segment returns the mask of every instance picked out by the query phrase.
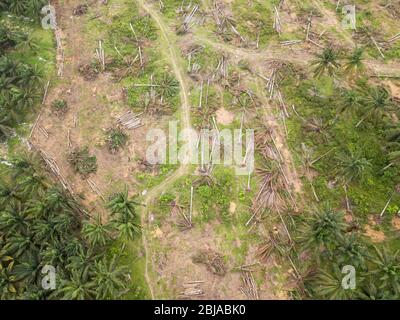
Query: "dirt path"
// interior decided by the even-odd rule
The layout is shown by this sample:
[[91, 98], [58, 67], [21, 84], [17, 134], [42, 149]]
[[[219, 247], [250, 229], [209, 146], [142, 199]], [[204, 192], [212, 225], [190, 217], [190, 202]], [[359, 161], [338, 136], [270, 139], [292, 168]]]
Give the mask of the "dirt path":
[[151, 204], [160, 194], [161, 192], [165, 190], [181, 177], [189, 173], [189, 166], [181, 166], [180, 168], [156, 187], [152, 189], [146, 196], [144, 201], [145, 209], [143, 209], [141, 217], [141, 224], [143, 228], [142, 233], [142, 240], [143, 246], [145, 250], [145, 278], [149, 288], [152, 300], [156, 298], [154, 291], [153, 285], [151, 279], [149, 275], [149, 261], [150, 251], [147, 238], [148, 236], [148, 232], [145, 228], [148, 222], [148, 210], [147, 206]]
[[[164, 44], [168, 52], [169, 59], [172, 65], [175, 76], [178, 80], [180, 86], [181, 106], [183, 126], [183, 129], [191, 129], [190, 113], [188, 84], [189, 82], [182, 68], [182, 62], [180, 62], [179, 51], [174, 42], [174, 34], [168, 28], [158, 13], [149, 5], [145, 1], [139, 0], [135, 1], [152, 17], [160, 31]], [[144, 202], [147, 206], [153, 202], [161, 192], [165, 190], [179, 178], [189, 173], [190, 166], [186, 165], [181, 165], [179, 169], [172, 175], [162, 182], [161, 184], [154, 188], [147, 194]], [[148, 230], [143, 230], [142, 239], [146, 257], [145, 260], [145, 277], [153, 300], [155, 297], [153, 285], [149, 275], [149, 260], [150, 252], [147, 237]], [[143, 229], [147, 224], [148, 210], [146, 207], [141, 214], [141, 222]], [[188, 143], [191, 144], [192, 142], [189, 137]], [[191, 157], [191, 153], [187, 156]], [[190, 153], [192, 150], [190, 147]]]
[[[240, 59], [245, 59], [253, 65], [259, 65], [268, 60], [272, 60], [274, 59], [284, 61], [305, 67], [309, 66], [311, 62], [315, 59], [315, 54], [321, 50], [306, 44], [295, 45], [292, 47], [288, 47], [276, 45], [269, 45], [267, 48], [260, 50], [251, 49], [236, 47], [226, 43], [220, 42], [210, 39], [203, 35], [195, 34], [194, 39], [203, 44], [210, 46], [216, 50], [225, 52], [233, 55]], [[364, 62], [368, 69], [375, 75], [400, 76], [400, 63], [392, 61], [388, 64], [383, 61], [374, 59], [365, 59]]]
[[[169, 56], [173, 69], [175, 75], [179, 82], [181, 88], [180, 92], [181, 98], [181, 105], [183, 116], [183, 128], [187, 129], [191, 128], [190, 114], [189, 97], [189, 91], [187, 87], [189, 81], [185, 74], [185, 72], [182, 67], [183, 62], [180, 61], [179, 50], [175, 44], [175, 35], [168, 27], [158, 13], [149, 5], [145, 1], [141, 0], [135, 0], [146, 12], [148, 12], [153, 19], [156, 23], [161, 33], [162, 37], [169, 52]], [[187, 143], [191, 143], [190, 139]]]

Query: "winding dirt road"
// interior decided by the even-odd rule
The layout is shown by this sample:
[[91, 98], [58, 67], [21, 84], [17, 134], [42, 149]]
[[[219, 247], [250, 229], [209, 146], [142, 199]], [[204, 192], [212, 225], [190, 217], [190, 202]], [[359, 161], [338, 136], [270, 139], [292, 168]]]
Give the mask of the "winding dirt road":
[[[179, 50], [174, 42], [175, 34], [171, 31], [170, 31], [158, 13], [152, 7], [142, 0], [137, 0], [138, 5], [144, 9], [152, 18], [155, 22], [161, 34], [163, 43], [167, 52], [168, 57], [172, 66], [175, 76], [178, 80], [180, 88], [181, 103], [182, 119], [183, 125], [182, 129], [191, 129], [189, 97], [188, 85], [189, 82], [182, 67], [183, 62], [180, 61]], [[190, 169], [190, 165], [181, 164], [179, 169], [157, 186], [149, 191], [146, 196], [144, 202], [146, 206], [143, 211], [141, 217], [141, 222], [143, 229], [142, 240], [145, 251], [145, 278], [149, 288], [152, 299], [156, 298], [153, 285], [149, 275], [149, 260], [150, 252], [147, 239], [148, 234], [145, 228], [149, 212], [147, 206], [153, 202], [159, 195], [181, 177], [189, 173]], [[192, 142], [189, 134], [187, 143], [191, 146]], [[189, 153], [188, 157], [191, 157], [191, 153]]]

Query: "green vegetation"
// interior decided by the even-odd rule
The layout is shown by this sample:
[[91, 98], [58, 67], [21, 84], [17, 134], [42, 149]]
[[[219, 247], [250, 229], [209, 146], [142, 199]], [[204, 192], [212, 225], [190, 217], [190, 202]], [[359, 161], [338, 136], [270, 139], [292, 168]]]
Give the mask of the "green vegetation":
[[[363, 235], [363, 229], [369, 218], [381, 212], [390, 197], [393, 208], [386, 208], [384, 217], [374, 229], [383, 230], [391, 230], [391, 220], [400, 198], [395, 189], [399, 182], [398, 167], [396, 156], [398, 150], [396, 125], [392, 124], [393, 115], [397, 116], [396, 103], [386, 87], [372, 83], [364, 77], [363, 54], [362, 49], [357, 49], [344, 59], [344, 73], [340, 68], [341, 55], [326, 47], [313, 63], [315, 67], [314, 78], [307, 78], [294, 84], [294, 79], [287, 77], [284, 81], [284, 86], [288, 99], [288, 103], [296, 106], [297, 116], [287, 120], [290, 129], [289, 141], [293, 149], [302, 154], [304, 168], [315, 171], [313, 180], [305, 181], [307, 186], [311, 184], [321, 204], [302, 217], [296, 217], [295, 223], [298, 227], [293, 231], [296, 236], [297, 250], [312, 257], [300, 268], [306, 275], [313, 270], [318, 270], [315, 275], [305, 276], [303, 297], [326, 299], [396, 299], [398, 295], [399, 277], [397, 247], [392, 245], [392, 238], [385, 232], [384, 244], [373, 246], [370, 238]], [[343, 273], [342, 268], [347, 265], [356, 267], [357, 285], [355, 290], [344, 290], [342, 286]], [[329, 81], [334, 77], [341, 79], [350, 74], [351, 80], [344, 85]], [[345, 222], [343, 215], [345, 210], [351, 215], [352, 223]], [[310, 189], [309, 196], [314, 197]], [[332, 88], [328, 91], [327, 84]]]
[[77, 148], [69, 153], [68, 158], [68, 162], [73, 166], [74, 170], [78, 173], [84, 178], [88, 177], [91, 173], [95, 173], [97, 170], [97, 160], [95, 156], [91, 156], [89, 153], [88, 147], [83, 147], [85, 148]]
[[0, 3], [0, 10], [3, 11], [8, 11], [16, 15], [25, 16], [27, 16], [37, 18], [38, 15], [43, 6], [47, 4], [47, 0], [30, 0], [22, 1], [6, 0], [2, 0]]
[[[251, 269], [261, 294], [279, 295], [281, 290], [297, 299], [398, 299], [400, 292], [400, 261], [397, 220], [400, 208], [399, 178], [400, 150], [399, 102], [394, 77], [381, 82], [379, 73], [389, 71], [391, 59], [400, 57], [399, 43], [396, 39], [397, 25], [392, 26], [386, 1], [378, 4], [364, 0], [354, 1], [363, 10], [357, 17], [359, 25], [356, 31], [342, 31], [339, 20], [342, 4], [325, 1], [234, 0], [230, 1], [144, 1], [114, 0], [104, 5], [81, 5], [82, 16], [76, 19], [90, 49], [84, 54], [66, 51], [66, 68], [75, 67], [76, 56], [87, 60], [57, 81], [50, 107], [54, 114], [62, 116], [70, 109], [78, 112], [49, 128], [46, 147], [54, 146], [55, 128], [68, 126], [73, 115], [76, 143], [93, 137], [93, 146], [68, 150], [67, 161], [83, 179], [98, 173], [99, 182], [108, 183], [95, 190], [94, 181], [86, 181], [105, 203], [104, 208], [85, 193], [73, 196], [54, 183], [40, 167], [46, 165], [35, 160], [10, 156], [0, 160], [0, 298], [5, 299], [134, 299], [152, 296], [172, 298], [182, 283], [179, 259], [191, 257], [193, 262], [206, 265], [209, 272], [222, 276], [220, 290], [226, 290], [227, 273]], [[0, 1], [0, 142], [8, 142], [19, 155], [27, 126], [42, 98], [42, 90], [54, 66], [54, 41], [51, 31], [42, 30], [38, 24], [39, 12], [45, 0]], [[144, 126], [166, 127], [167, 120], [183, 118], [178, 128], [255, 128], [256, 172], [248, 176], [235, 176], [232, 166], [216, 166], [207, 169], [167, 164], [152, 165], [145, 160], [140, 139], [136, 139], [134, 160], [124, 151], [120, 158], [105, 154], [98, 148], [104, 141], [110, 153], [116, 153], [126, 146], [128, 135], [110, 120], [127, 107], [142, 115]], [[89, 103], [76, 105], [76, 71], [93, 84], [93, 91], [85, 89]], [[56, 268], [56, 288], [48, 291], [42, 287], [43, 269], [47, 264]], [[356, 269], [356, 289], [344, 290], [342, 283], [348, 265]], [[118, 158], [123, 165], [107, 170], [98, 167], [94, 152], [103, 161]], [[104, 66], [94, 58], [92, 49], [100, 40], [105, 54]], [[135, 197], [127, 189], [105, 197], [100, 190], [119, 190], [128, 181], [134, 184]], [[281, 33], [274, 29], [275, 10], [279, 11], [283, 23]], [[31, 139], [32, 152], [44, 145], [44, 136]], [[80, 132], [76, 115], [91, 124]], [[50, 117], [39, 128], [45, 137]], [[319, 51], [305, 68], [305, 62], [313, 51]], [[188, 24], [185, 20], [192, 11], [195, 18]], [[86, 209], [80, 201], [86, 201], [94, 206]], [[305, 31], [311, 42], [297, 40], [305, 39]], [[63, 34], [71, 37], [71, 28]]]
[[68, 106], [67, 101], [59, 99], [61, 100], [56, 100], [52, 102], [51, 106], [53, 110], [56, 114], [60, 116], [64, 115], [67, 111], [68, 110]]
[[121, 128], [112, 128], [107, 131], [107, 138], [106, 138], [108, 149], [109, 149], [111, 153], [113, 153], [117, 152], [120, 148], [124, 147], [128, 139], [128, 137], [123, 131]]
[[[119, 257], [122, 252], [111, 254], [111, 248], [117, 244], [115, 239], [127, 236], [132, 237], [133, 216], [126, 213], [135, 211], [131, 205], [128, 211], [115, 200], [111, 202], [112, 212], [117, 217], [107, 224], [101, 224], [100, 220], [85, 221], [81, 227], [81, 219], [84, 209], [82, 205], [48, 180], [45, 174], [38, 169], [39, 163], [34, 159], [17, 158], [1, 165], [0, 200], [0, 299], [109, 299], [119, 297], [126, 292], [128, 271], [126, 266], [120, 263]], [[56, 273], [56, 290], [47, 290], [42, 287], [42, 268], [47, 265], [54, 266]]]
[[[39, 101], [42, 89], [42, 80], [46, 72], [45, 63], [49, 53], [49, 42], [48, 35], [42, 32], [35, 21], [18, 16], [23, 14], [32, 17], [37, 17], [42, 6], [45, 1], [40, 0], [32, 1], [2, 1], [0, 8], [0, 104], [0, 140], [3, 142], [13, 134], [20, 124], [24, 122], [27, 115], [31, 114], [37, 101]], [[5, 10], [17, 15], [4, 15]]]

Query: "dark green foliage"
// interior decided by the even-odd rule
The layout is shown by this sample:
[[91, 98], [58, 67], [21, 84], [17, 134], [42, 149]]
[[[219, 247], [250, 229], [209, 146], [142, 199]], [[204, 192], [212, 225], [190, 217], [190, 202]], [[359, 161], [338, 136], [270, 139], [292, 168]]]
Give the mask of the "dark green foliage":
[[304, 249], [312, 250], [315, 258], [320, 259], [322, 254], [323, 255], [327, 254], [332, 255], [338, 244], [344, 232], [346, 226], [343, 219], [343, 213], [334, 211], [327, 203], [321, 208], [315, 208], [307, 217], [300, 229], [298, 240]]
[[91, 156], [89, 153], [88, 147], [84, 147], [83, 149], [77, 148], [71, 152], [68, 156], [68, 160], [71, 165], [73, 166], [74, 170], [78, 173], [84, 178], [91, 174], [91, 173], [95, 173], [97, 170], [97, 161], [96, 156]]
[[326, 270], [321, 270], [316, 277], [312, 280], [313, 288], [313, 294], [320, 299], [341, 300], [348, 300], [356, 297], [356, 292], [351, 289], [344, 290], [342, 286], [342, 281], [345, 274], [342, 273], [340, 268], [336, 264]]
[[[117, 266], [118, 261], [115, 256], [109, 257], [106, 253], [112, 238], [110, 234], [117, 231], [109, 225], [102, 226], [107, 236], [106, 241], [99, 236], [99, 232], [93, 232], [86, 222], [82, 231], [80, 220], [81, 213], [79, 209], [81, 205], [59, 188], [53, 186], [37, 169], [38, 165], [35, 159], [21, 159], [8, 160], [9, 166], [2, 165], [2, 179], [0, 183], [1, 196], [0, 219], [0, 299], [49, 299], [53, 298], [70, 299], [108, 299], [117, 297], [125, 292], [126, 285], [125, 276], [127, 269], [123, 266]], [[42, 270], [45, 265], [53, 265], [56, 271], [56, 290], [44, 290], [41, 285], [43, 277]], [[85, 241], [81, 234], [90, 241]]]
[[8, 11], [14, 14], [24, 16], [37, 18], [39, 16], [41, 9], [49, 2], [45, 0], [0, 0], [0, 11]]
[[[7, 19], [0, 16], [0, 141], [4, 141], [11, 136], [16, 126], [24, 121], [27, 113], [31, 111], [38, 99], [41, 85], [42, 73], [38, 66], [27, 64], [12, 54], [16, 51], [20, 51], [35, 50], [36, 46], [35, 42], [30, 37], [30, 33], [29, 28], [21, 27], [18, 22], [18, 18]], [[0, 6], [1, 10], [8, 10], [16, 14], [22, 14], [32, 16], [39, 13], [39, 10], [45, 1], [37, 0], [26, 1], [2, 1]]]
[[106, 138], [108, 148], [110, 152], [115, 153], [116, 152], [126, 144], [128, 137], [120, 128], [112, 128], [107, 131], [107, 140]]
[[26, 41], [28, 41], [28, 33], [17, 25], [13, 25], [8, 23], [4, 20], [0, 26], [0, 53], [3, 54], [8, 50], [14, 48], [20, 44]]
[[390, 252], [388, 248], [384, 248], [380, 249], [374, 246], [375, 254], [371, 260], [373, 267], [370, 273], [375, 276], [379, 281], [378, 288], [388, 293], [393, 294], [393, 297], [397, 296], [397, 299], [400, 295], [400, 251], [398, 250], [395, 252]]
[[344, 65], [344, 69], [346, 73], [354, 75], [364, 71], [365, 67], [363, 63], [363, 58], [364, 50], [361, 48], [357, 48], [348, 56]]
[[[363, 50], [357, 49], [345, 58], [343, 71], [355, 76], [351, 82], [345, 84], [339, 83], [339, 56], [336, 52], [326, 49], [315, 62], [317, 76], [312, 79], [301, 80], [288, 77], [284, 80], [285, 92], [289, 104], [295, 104], [298, 116], [288, 121], [288, 127], [293, 133], [289, 138], [291, 146], [298, 151], [301, 144], [305, 145], [313, 162], [311, 167], [317, 173], [312, 183], [316, 193], [321, 202], [329, 202], [335, 209], [318, 209], [310, 215], [306, 214], [293, 232], [297, 243], [297, 248], [306, 256], [299, 265], [308, 276], [304, 278], [305, 294], [312, 298], [325, 299], [395, 299], [399, 297], [398, 255], [396, 251], [397, 245], [391, 246], [392, 234], [386, 231], [392, 229], [390, 212], [396, 212], [400, 198], [395, 191], [399, 181], [398, 167], [400, 134], [395, 119], [399, 116], [397, 103], [384, 86], [374, 84], [363, 77]], [[369, 238], [363, 236], [363, 228], [368, 216], [378, 216], [390, 197], [392, 209], [388, 207], [379, 225], [379, 229], [385, 232], [386, 240], [390, 245], [385, 249], [378, 249], [375, 254]], [[354, 266], [356, 273], [356, 288], [347, 290], [342, 287], [342, 281], [346, 274], [343, 270], [343, 266]], [[346, 214], [346, 224], [341, 213], [345, 209], [352, 210]], [[314, 197], [310, 188], [308, 201]]]
[[321, 52], [323, 53], [318, 54], [316, 60], [312, 64], [316, 67], [315, 68], [314, 72], [316, 77], [318, 78], [325, 74], [328, 74], [329, 76], [333, 76], [338, 68], [340, 67], [340, 65], [338, 61], [339, 57], [337, 52], [335, 52], [333, 48], [329, 47], [327, 47]]
[[356, 152], [351, 151], [346, 153], [338, 154], [337, 158], [339, 169], [339, 173], [343, 179], [346, 184], [352, 182], [361, 180], [367, 171], [371, 169], [372, 166], [370, 161], [364, 157], [358, 149]]
[[[34, 104], [38, 99], [38, 87], [40, 83], [41, 76], [41, 72], [37, 67], [33, 67], [17, 61], [2, 55], [0, 58], [0, 120], [3, 126], [11, 128], [23, 120], [24, 114], [32, 108]], [[3, 140], [7, 135], [7, 130], [1, 130]]]
[[128, 191], [124, 191], [113, 195], [107, 205], [110, 211], [113, 216], [111, 223], [114, 228], [119, 231], [119, 236], [123, 239], [127, 240], [131, 240], [140, 232], [140, 228], [136, 222], [137, 215], [135, 206], [140, 204], [133, 199], [135, 198], [129, 198]]

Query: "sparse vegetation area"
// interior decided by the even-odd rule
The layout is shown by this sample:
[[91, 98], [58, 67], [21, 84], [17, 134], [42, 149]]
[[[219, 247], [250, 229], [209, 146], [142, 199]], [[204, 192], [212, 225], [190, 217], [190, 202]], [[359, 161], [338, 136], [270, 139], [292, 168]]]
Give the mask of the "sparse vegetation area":
[[66, 101], [61, 99], [60, 99], [52, 102], [51, 106], [55, 114], [59, 115], [57, 116], [61, 116], [63, 115], [67, 112], [68, 108], [68, 105]]
[[108, 149], [113, 153], [117, 152], [120, 148], [124, 147], [128, 139], [128, 136], [124, 133], [122, 129], [118, 128], [112, 128], [107, 131], [107, 141]]
[[[400, 64], [399, 5], [394, 1], [355, 1], [357, 29], [342, 24], [344, 3], [334, 1], [160, 0], [63, 1], [57, 4], [57, 30], [42, 30], [39, 24], [40, 11], [46, 0], [0, 1], [0, 297], [4, 299], [397, 299], [400, 295], [400, 166]], [[51, 291], [41, 286], [43, 266], [55, 266], [57, 284]], [[355, 288], [345, 289], [342, 278], [353, 269], [357, 279]], [[210, 136], [198, 136], [193, 129], [206, 131]]]
[[89, 154], [89, 152], [88, 147], [85, 147], [81, 149], [78, 148], [72, 151], [68, 156], [68, 160], [69, 162], [73, 167], [76, 172], [82, 176], [82, 178], [88, 177], [91, 173], [95, 173], [97, 170], [97, 164], [96, 157]]

